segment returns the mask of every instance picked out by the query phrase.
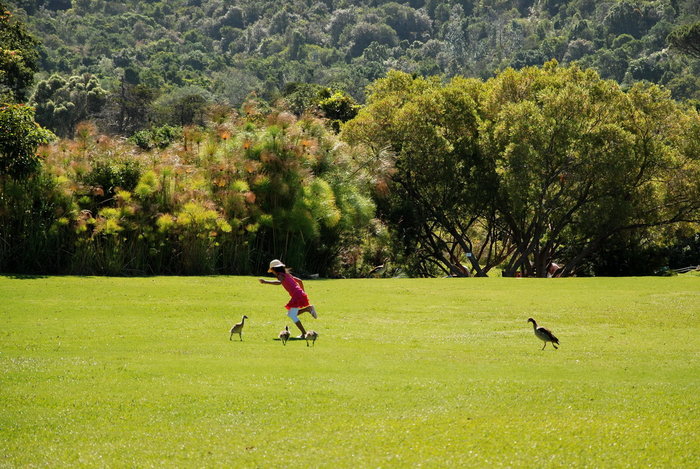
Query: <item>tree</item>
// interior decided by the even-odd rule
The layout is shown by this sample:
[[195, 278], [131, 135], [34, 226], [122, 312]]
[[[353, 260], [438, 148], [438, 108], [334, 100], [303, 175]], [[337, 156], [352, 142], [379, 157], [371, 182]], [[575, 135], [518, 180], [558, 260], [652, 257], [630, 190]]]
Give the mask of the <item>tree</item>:
[[[477, 100], [483, 86], [479, 81], [456, 78], [443, 87], [438, 79], [413, 78], [405, 73], [393, 71], [370, 86], [367, 106], [356, 117], [345, 125], [342, 135], [351, 143], [366, 147], [366, 165], [372, 167], [374, 172], [383, 175], [375, 183], [380, 214], [395, 230], [415, 270], [423, 275], [446, 274], [464, 276], [473, 268], [479, 276], [485, 274], [476, 262], [466, 268], [462, 263], [476, 259], [470, 254], [478, 250], [489, 268], [494, 265], [494, 258], [498, 257], [495, 233], [489, 231], [493, 224], [484, 228], [483, 221], [492, 218], [493, 192], [485, 180], [478, 181], [476, 174], [487, 175], [477, 144], [480, 123]], [[481, 244], [476, 244], [476, 233], [482, 233]]]
[[238, 7], [230, 7], [226, 13], [219, 19], [219, 23], [220, 27], [243, 28], [244, 26], [244, 15], [242, 10]]
[[696, 58], [700, 58], [700, 22], [696, 22], [696, 23], [684, 25], [677, 28], [672, 31], [667, 38], [668, 45], [673, 48], [677, 49], [683, 53]]
[[389, 26], [385, 24], [371, 24], [363, 22], [353, 27], [349, 34], [349, 38], [351, 45], [348, 54], [351, 57], [359, 57], [368, 46], [374, 42], [392, 47], [397, 45], [398, 41], [396, 32]]
[[38, 146], [50, 142], [54, 137], [52, 133], [38, 126], [34, 121], [34, 109], [20, 104], [8, 104], [0, 106], [0, 178], [4, 180], [6, 176], [15, 179], [24, 179], [36, 172], [40, 162], [36, 152]]
[[73, 76], [66, 79], [58, 75], [53, 75], [48, 79], [39, 82], [31, 100], [32, 104], [36, 106], [37, 122], [52, 130], [61, 137], [72, 137], [77, 124], [99, 114], [106, 103], [107, 91], [102, 89], [96, 76], [86, 74], [81, 76]]
[[505, 276], [520, 270], [527, 275], [544, 276], [550, 260], [565, 261], [564, 275], [575, 273], [579, 265], [615, 234], [700, 220], [700, 115], [672, 101], [669, 93], [654, 85], [635, 85], [626, 93], [615, 82], [602, 80], [594, 71], [560, 66], [551, 61], [541, 68], [509, 69], [483, 84], [475, 80], [455, 79], [447, 85], [394, 72], [371, 87], [367, 106], [345, 126], [344, 135], [349, 141], [365, 144], [368, 156], [376, 159], [386, 151], [395, 158], [387, 174], [389, 196], [380, 200], [380, 209], [410, 250], [441, 269], [454, 272], [456, 253], [472, 253], [480, 263], [471, 265], [476, 273], [502, 262]]
[[20, 180], [32, 175], [39, 167], [39, 159], [35, 152], [40, 144], [47, 143], [54, 137], [52, 133], [38, 126], [34, 120], [34, 109], [15, 102], [24, 100], [26, 91], [33, 81], [33, 75], [36, 70], [38, 54], [36, 50], [38, 42], [28, 34], [23, 24], [15, 19], [4, 4], [0, 1], [0, 177], [3, 181], [3, 188], [7, 177]]
[[550, 62], [542, 69], [527, 69], [521, 72], [506, 71], [495, 79], [487, 105], [489, 123], [482, 148], [495, 162], [499, 180], [498, 210], [517, 248], [506, 265], [506, 272], [511, 274], [520, 267], [532, 275], [545, 276], [548, 261], [566, 256], [567, 262], [564, 273], [573, 273], [581, 262], [601, 247], [602, 243], [617, 233], [697, 219], [700, 202], [697, 191], [698, 157], [689, 148], [700, 123], [696, 112], [684, 110], [670, 99], [670, 94], [653, 85], [636, 85], [626, 94], [615, 83], [601, 80], [593, 71], [559, 67]]
[[186, 86], [188, 87], [179, 88], [161, 96], [154, 102], [154, 110], [160, 123], [183, 126], [190, 125], [201, 125], [204, 123], [205, 111], [207, 106], [211, 99], [209, 92], [197, 86]]
[[643, 36], [659, 19], [659, 13], [654, 6], [649, 3], [634, 2], [627, 0], [622, 0], [612, 6], [604, 19], [604, 23], [607, 27], [609, 32], [615, 34], [621, 34], [625, 33], [630, 34], [636, 38]]
[[386, 23], [395, 30], [400, 39], [414, 40], [421, 39], [429, 34], [431, 27], [430, 18], [424, 13], [415, 10], [409, 6], [404, 5], [394, 2], [390, 2], [380, 6], [386, 18]]
[[337, 91], [327, 98], [319, 100], [318, 105], [319, 109], [323, 112], [324, 116], [331, 121], [331, 124], [337, 132], [340, 128], [340, 124], [346, 122], [354, 117], [357, 113], [360, 107], [351, 96], [345, 93]]
[[289, 44], [287, 53], [291, 60], [300, 60], [303, 50], [304, 38], [301, 32], [295, 29], [291, 34], [291, 38]]
[[331, 89], [316, 84], [291, 82], [286, 84], [282, 92], [283, 98], [287, 109], [292, 112], [298, 117], [305, 113], [318, 114], [319, 102], [330, 97], [332, 93]]
[[328, 22], [327, 28], [332, 44], [337, 45], [340, 41], [341, 36], [345, 30], [356, 23], [357, 17], [355, 10], [352, 7], [347, 9], [338, 9], [333, 12]]
[[28, 33], [24, 24], [16, 20], [5, 4], [0, 1], [0, 102], [22, 102], [26, 99], [29, 86], [33, 83], [34, 74], [38, 68], [38, 59], [39, 55], [37, 50], [38, 42]]
[[126, 68], [120, 78], [119, 87], [110, 93], [100, 119], [105, 128], [122, 135], [130, 135], [148, 126], [152, 118], [151, 105], [158, 95], [158, 90], [149, 87], [140, 83], [134, 69]]

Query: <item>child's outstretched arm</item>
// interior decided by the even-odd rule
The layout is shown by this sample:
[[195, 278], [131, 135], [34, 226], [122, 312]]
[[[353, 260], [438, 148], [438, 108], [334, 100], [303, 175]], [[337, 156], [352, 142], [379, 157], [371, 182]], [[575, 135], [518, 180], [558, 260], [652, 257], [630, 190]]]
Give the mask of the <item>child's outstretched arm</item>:
[[261, 284], [280, 285], [281, 283], [281, 281], [277, 280], [267, 280], [260, 278], [259, 281]]

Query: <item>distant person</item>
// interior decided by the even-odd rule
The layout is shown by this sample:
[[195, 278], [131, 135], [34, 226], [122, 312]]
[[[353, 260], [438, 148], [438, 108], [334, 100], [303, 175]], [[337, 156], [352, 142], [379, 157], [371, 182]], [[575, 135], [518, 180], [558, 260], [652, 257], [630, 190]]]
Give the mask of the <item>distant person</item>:
[[259, 279], [260, 284], [282, 285], [292, 298], [285, 306], [288, 311], [287, 315], [294, 323], [301, 332], [300, 338], [304, 338], [306, 331], [298, 317], [300, 313], [309, 312], [316, 320], [317, 316], [315, 308], [311, 305], [308, 297], [305, 291], [302, 280], [290, 274], [285, 265], [279, 259], [275, 259], [270, 262], [268, 272], [272, 273], [278, 278], [275, 281]]

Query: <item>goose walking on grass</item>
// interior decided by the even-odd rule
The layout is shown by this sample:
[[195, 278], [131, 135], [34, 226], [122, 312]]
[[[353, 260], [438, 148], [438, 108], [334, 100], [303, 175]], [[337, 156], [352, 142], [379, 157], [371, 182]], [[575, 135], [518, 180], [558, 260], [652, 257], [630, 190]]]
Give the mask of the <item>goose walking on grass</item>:
[[290, 337], [291, 334], [289, 330], [287, 325], [285, 325], [285, 330], [284, 330], [279, 333], [279, 337], [283, 344], [284, 345], [286, 345], [286, 341], [288, 341]]
[[316, 338], [317, 340], [318, 334], [316, 331], [311, 330], [307, 332], [306, 333], [304, 337], [307, 343], [307, 348], [309, 345], [309, 341], [311, 341], [314, 346]]
[[244, 326], [245, 319], [248, 319], [247, 315], [243, 315], [241, 321], [233, 326], [230, 331], [230, 341], [233, 335], [234, 334], [238, 334], [241, 341], [242, 341], [242, 330]]
[[544, 342], [543, 351], [549, 341], [551, 343], [556, 350], [558, 347], [559, 341], [555, 335], [548, 329], [541, 326], [538, 327], [536, 322], [533, 318], [529, 318], [528, 322], [532, 322], [535, 336]]

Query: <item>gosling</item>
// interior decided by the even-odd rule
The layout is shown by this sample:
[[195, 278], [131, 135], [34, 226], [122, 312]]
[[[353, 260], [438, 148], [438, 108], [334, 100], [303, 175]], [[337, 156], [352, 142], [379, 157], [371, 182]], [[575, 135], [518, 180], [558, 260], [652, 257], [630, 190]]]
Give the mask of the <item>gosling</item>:
[[233, 340], [231, 339], [233, 335], [234, 334], [238, 334], [241, 341], [242, 341], [242, 330], [244, 326], [245, 319], [249, 319], [248, 318], [245, 314], [244, 316], [243, 314], [241, 322], [237, 323], [231, 328], [230, 333], [230, 340]]
[[550, 330], [541, 326], [538, 327], [536, 322], [533, 318], [529, 318], [527, 322], [532, 322], [535, 336], [544, 342], [543, 351], [546, 346], [548, 342], [551, 342], [554, 348], [558, 349], [559, 340], [557, 338]]
[[285, 330], [284, 330], [279, 333], [279, 337], [283, 344], [284, 345], [286, 345], [286, 341], [288, 341], [290, 337], [291, 334], [289, 330], [287, 325], [285, 325]]
[[307, 347], [309, 346], [309, 342], [310, 340], [315, 347], [315, 341], [318, 337], [318, 333], [316, 331], [310, 330], [305, 334], [305, 336], [304, 337], [307, 343]]

